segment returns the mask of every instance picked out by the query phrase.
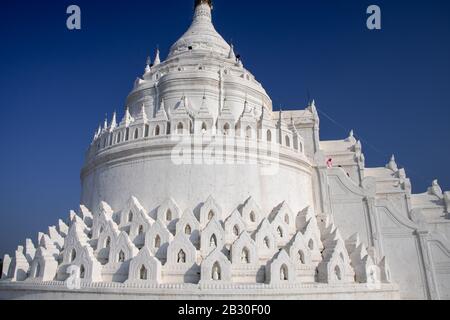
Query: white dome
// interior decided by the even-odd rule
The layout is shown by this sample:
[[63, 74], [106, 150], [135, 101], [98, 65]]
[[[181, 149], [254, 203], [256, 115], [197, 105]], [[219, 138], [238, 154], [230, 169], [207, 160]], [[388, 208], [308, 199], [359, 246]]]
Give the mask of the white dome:
[[206, 1], [199, 1], [196, 6], [192, 24], [182, 37], [173, 45], [167, 58], [161, 62], [158, 55], [153, 66], [148, 65], [144, 75], [136, 81], [135, 86], [127, 100], [131, 113], [134, 117], [140, 112], [142, 104], [144, 104], [148, 115], [155, 116], [158, 111], [163, 100], [169, 118], [184, 96], [189, 98], [190, 103], [187, 108], [191, 115], [199, 114], [202, 103], [216, 121], [225, 106], [225, 101], [236, 123], [244, 112], [244, 106], [247, 102], [249, 107], [257, 111], [256, 114], [261, 114], [263, 106], [272, 112], [272, 101], [263, 87], [249, 71], [245, 69], [241, 61], [237, 59], [233, 49], [214, 28], [211, 16], [211, 5]]
[[222, 37], [215, 29], [212, 23], [211, 7], [208, 4], [204, 3], [196, 6], [193, 22], [187, 31], [172, 47], [169, 54], [169, 58], [180, 53], [188, 51], [189, 48], [197, 50], [207, 50], [218, 54], [224, 57], [228, 56], [230, 51], [230, 47]]

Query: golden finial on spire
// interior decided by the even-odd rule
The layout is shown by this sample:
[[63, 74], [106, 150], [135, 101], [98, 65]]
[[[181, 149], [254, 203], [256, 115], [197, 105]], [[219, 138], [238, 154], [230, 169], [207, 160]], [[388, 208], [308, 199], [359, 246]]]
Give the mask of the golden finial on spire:
[[200, 5], [204, 3], [209, 5], [211, 8], [211, 10], [213, 6], [212, 4], [212, 0], [195, 0], [195, 8]]

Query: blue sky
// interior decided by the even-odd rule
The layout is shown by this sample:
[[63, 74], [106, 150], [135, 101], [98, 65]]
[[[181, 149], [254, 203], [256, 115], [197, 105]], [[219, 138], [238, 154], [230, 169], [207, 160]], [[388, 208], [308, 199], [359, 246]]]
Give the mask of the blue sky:
[[[245, 65], [265, 87], [277, 108], [281, 106], [286, 110], [304, 108], [309, 95], [316, 99], [317, 106], [334, 121], [322, 116], [321, 139], [344, 139], [352, 128], [362, 140], [368, 166], [384, 166], [393, 152], [412, 180], [414, 193], [424, 192], [434, 178], [438, 178], [444, 190], [450, 190], [450, 130], [448, 126], [450, 115], [450, 2], [445, 0], [413, 1], [318, 0], [312, 1], [286, 0], [282, 2], [265, 1], [215, 0], [214, 24], [227, 41], [232, 40]], [[0, 86], [2, 153], [0, 160], [0, 254], [13, 252], [15, 247], [29, 237], [36, 241], [37, 233], [56, 223], [58, 218], [67, 218], [69, 210], [77, 207], [80, 194], [79, 174], [85, 152], [99, 123], [115, 110], [122, 111], [125, 99], [136, 77], [142, 74], [146, 58], [158, 44], [164, 58], [169, 47], [189, 27], [194, 0], [137, 1], [133, 0], [12, 1], [4, 0], [0, 12]], [[382, 31], [369, 31], [366, 27], [366, 8], [373, 3], [382, 8]], [[66, 8], [72, 4], [80, 5], [82, 12], [82, 31], [66, 30]]]

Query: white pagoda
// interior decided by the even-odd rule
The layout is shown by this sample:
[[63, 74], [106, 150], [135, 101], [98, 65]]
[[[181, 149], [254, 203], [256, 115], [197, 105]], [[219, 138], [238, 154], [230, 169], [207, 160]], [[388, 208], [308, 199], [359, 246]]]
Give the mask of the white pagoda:
[[163, 62], [158, 51], [152, 63], [148, 59], [144, 74], [136, 80], [122, 119], [113, 118], [98, 129], [88, 150], [81, 174], [82, 185], [81, 206], [33, 240], [29, 239], [10, 256], [5, 255], [0, 286], [0, 299], [450, 299], [450, 192], [443, 193], [436, 180], [426, 193], [413, 195], [405, 170], [398, 168], [394, 156], [384, 168], [366, 168], [362, 145], [351, 132], [344, 140], [321, 141], [319, 135], [319, 115], [314, 100], [303, 110], [274, 113], [271, 100], [263, 87], [245, 67], [233, 48], [217, 32], [212, 23], [212, 2], [205, 0], [196, 0], [192, 26], [171, 48], [168, 56]]

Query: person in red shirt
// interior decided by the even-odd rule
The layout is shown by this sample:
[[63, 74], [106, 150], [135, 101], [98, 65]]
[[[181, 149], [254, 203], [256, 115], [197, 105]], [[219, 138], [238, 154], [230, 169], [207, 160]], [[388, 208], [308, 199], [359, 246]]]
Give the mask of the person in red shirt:
[[332, 168], [333, 166], [333, 161], [330, 157], [327, 162], [328, 163], [326, 163], [328, 168]]

